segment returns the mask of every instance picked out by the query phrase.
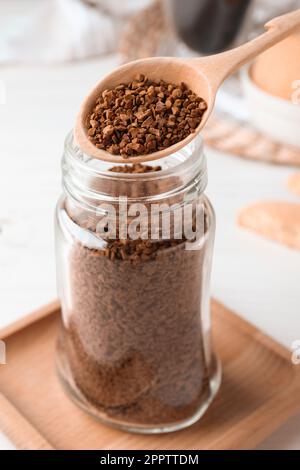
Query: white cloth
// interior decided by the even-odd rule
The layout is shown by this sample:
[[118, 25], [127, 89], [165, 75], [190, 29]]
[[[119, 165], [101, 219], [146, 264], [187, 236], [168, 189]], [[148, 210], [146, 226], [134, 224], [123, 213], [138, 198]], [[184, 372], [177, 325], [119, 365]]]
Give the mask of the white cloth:
[[263, 24], [274, 17], [278, 16], [290, 11], [295, 10], [300, 7], [300, 0], [284, 0], [286, 1], [278, 0], [254, 0], [253, 21], [257, 24]]
[[110, 16], [80, 0], [44, 0], [40, 2], [31, 2], [32, 6], [23, 15], [18, 18], [17, 11], [10, 21], [10, 26], [6, 25], [0, 34], [0, 63], [14, 62], [39, 63], [63, 62], [81, 59], [106, 54], [112, 51], [116, 48], [119, 27], [117, 19]]

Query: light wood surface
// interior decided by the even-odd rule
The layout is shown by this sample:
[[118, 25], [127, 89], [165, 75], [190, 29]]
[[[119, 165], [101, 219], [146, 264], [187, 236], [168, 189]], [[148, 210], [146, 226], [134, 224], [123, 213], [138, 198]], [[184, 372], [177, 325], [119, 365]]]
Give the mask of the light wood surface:
[[[0, 390], [5, 399], [0, 399], [0, 414], [5, 416], [4, 428], [15, 443], [23, 448], [90, 449], [235, 449], [253, 448], [281, 424], [300, 409], [299, 395], [300, 391], [300, 369], [292, 365], [290, 352], [214, 300], [212, 304], [214, 343], [223, 364], [223, 381], [219, 394], [209, 410], [201, 420], [191, 427], [182, 431], [163, 435], [148, 436], [126, 433], [103, 425], [90, 418], [66, 397], [57, 379], [54, 366], [55, 346], [59, 323], [59, 313], [55, 307], [51, 315], [42, 314], [40, 320], [32, 322], [5, 338], [8, 354], [6, 366], [0, 366]], [[32, 432], [35, 428], [38, 435], [43, 437], [38, 439]]]
[[[267, 32], [241, 46], [226, 52], [201, 58], [186, 59], [167, 57], [153, 57], [128, 63], [116, 69], [97, 84], [91, 91], [81, 106], [75, 125], [75, 138], [82, 151], [95, 158], [112, 162], [138, 162], [156, 160], [176, 152], [189, 143], [201, 130], [205, 125], [213, 109], [217, 92], [220, 86], [227, 77], [235, 72], [243, 65], [264, 51], [282, 40], [295, 31], [300, 25], [300, 10], [275, 18], [265, 25]], [[164, 80], [168, 83], [179, 84], [183, 82], [200, 97], [206, 101], [208, 106], [207, 110], [204, 114], [201, 122], [194, 132], [178, 143], [165, 149], [148, 155], [136, 156], [125, 159], [121, 156], [117, 156], [98, 148], [89, 140], [86, 123], [88, 117], [91, 113], [97, 99], [105, 89], [110, 89], [122, 83], [129, 83], [139, 72], [154, 80]]]
[[4, 395], [0, 393], [0, 428], [15, 444], [18, 450], [54, 450], [51, 446], [39, 433], [36, 428], [31, 425], [29, 421], [24, 418], [14, 406]]

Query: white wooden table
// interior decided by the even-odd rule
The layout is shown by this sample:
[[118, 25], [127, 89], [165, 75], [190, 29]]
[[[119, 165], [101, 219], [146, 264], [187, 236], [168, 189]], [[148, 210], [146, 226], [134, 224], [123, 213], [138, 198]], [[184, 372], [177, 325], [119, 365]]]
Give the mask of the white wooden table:
[[[92, 60], [76, 64], [51, 67], [0, 67], [0, 80], [6, 85], [7, 101], [0, 106], [0, 150], [1, 160], [0, 183], [0, 291], [1, 305], [0, 328], [56, 297], [53, 237], [53, 213], [56, 200], [60, 193], [60, 162], [65, 135], [72, 126], [80, 102], [91, 85], [118, 63], [116, 57], [110, 57], [100, 60]], [[262, 239], [237, 228], [235, 221], [239, 209], [246, 204], [260, 199], [271, 199], [298, 200], [286, 190], [286, 181], [291, 169], [249, 162], [208, 151], [209, 184], [207, 192], [217, 212], [217, 231], [212, 282], [213, 295], [289, 348], [293, 340], [300, 339], [300, 297], [299, 280], [300, 254]], [[300, 415], [292, 420], [263, 444], [259, 448], [300, 449]], [[0, 433], [0, 448], [7, 448], [11, 445]]]

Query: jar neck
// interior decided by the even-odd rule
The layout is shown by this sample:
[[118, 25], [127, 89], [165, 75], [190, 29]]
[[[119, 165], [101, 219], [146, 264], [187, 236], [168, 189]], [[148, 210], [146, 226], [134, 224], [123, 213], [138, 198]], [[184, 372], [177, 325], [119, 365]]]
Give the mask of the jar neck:
[[169, 203], [176, 202], [180, 203], [189, 198], [190, 194], [200, 196], [205, 190], [207, 183], [207, 176], [206, 161], [203, 151], [202, 139], [198, 136], [180, 151], [162, 159], [149, 163], [155, 167], [162, 167], [158, 170], [145, 173], [126, 173], [114, 170], [113, 164], [94, 159], [83, 153], [74, 141], [73, 135], [71, 132], [66, 139], [62, 163], [63, 187], [67, 197], [71, 199], [73, 203], [90, 210], [96, 209], [101, 202], [117, 203], [121, 197], [126, 197], [130, 203], [138, 202], [153, 203], [160, 201]]

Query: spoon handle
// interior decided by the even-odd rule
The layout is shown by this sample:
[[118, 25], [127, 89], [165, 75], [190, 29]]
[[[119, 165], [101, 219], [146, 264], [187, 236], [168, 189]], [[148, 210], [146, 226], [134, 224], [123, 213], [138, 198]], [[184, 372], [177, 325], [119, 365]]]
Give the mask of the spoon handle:
[[255, 57], [277, 43], [284, 39], [296, 30], [300, 25], [300, 9], [295, 11], [275, 18], [265, 24], [266, 32], [254, 39], [238, 47], [228, 51], [214, 55], [209, 56], [202, 59], [191, 59], [192, 64], [200, 69], [205, 68], [206, 75], [210, 77], [217, 88], [227, 77], [237, 71], [243, 65], [249, 62]]

